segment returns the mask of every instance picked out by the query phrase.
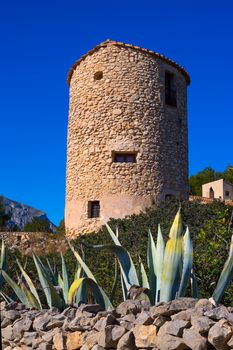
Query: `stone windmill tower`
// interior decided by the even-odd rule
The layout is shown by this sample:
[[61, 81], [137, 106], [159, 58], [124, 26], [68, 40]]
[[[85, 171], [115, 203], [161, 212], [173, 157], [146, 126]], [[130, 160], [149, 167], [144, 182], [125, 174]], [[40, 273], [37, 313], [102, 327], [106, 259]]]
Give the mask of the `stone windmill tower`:
[[187, 86], [190, 82], [189, 76], [185, 70], [173, 61], [157, 53], [135, 46], [113, 41], [107, 40], [94, 48], [78, 60], [71, 69], [68, 75], [68, 82], [70, 86], [70, 99], [68, 133], [68, 153], [67, 164], [65, 221], [68, 234], [73, 236], [83, 232], [95, 230], [103, 224], [111, 217], [120, 218], [140, 211], [171, 196], [176, 196], [184, 199], [188, 199], [188, 153], [187, 130]]

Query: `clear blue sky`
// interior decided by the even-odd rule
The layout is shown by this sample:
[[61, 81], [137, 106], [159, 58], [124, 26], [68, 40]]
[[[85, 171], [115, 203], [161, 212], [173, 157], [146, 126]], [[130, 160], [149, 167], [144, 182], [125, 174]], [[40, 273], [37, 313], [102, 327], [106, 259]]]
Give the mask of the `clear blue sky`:
[[144, 47], [166, 55], [185, 67], [192, 77], [188, 93], [189, 131], [189, 158], [190, 174], [194, 174], [208, 165], [222, 172], [228, 163], [233, 163], [233, 123], [232, 119], [233, 81], [233, 20], [233, 1], [201, 0], [116, 0], [63, 1], [45, 0], [36, 1], [22, 0], [9, 0], [1, 2], [0, 15], [0, 41], [1, 45], [0, 64], [1, 87], [0, 96], [1, 129], [0, 144], [1, 154], [0, 193], [10, 198], [46, 211], [48, 215], [56, 224], [63, 218], [65, 190], [66, 135], [67, 129], [68, 93], [66, 78], [70, 66], [83, 54], [99, 43], [108, 38]]

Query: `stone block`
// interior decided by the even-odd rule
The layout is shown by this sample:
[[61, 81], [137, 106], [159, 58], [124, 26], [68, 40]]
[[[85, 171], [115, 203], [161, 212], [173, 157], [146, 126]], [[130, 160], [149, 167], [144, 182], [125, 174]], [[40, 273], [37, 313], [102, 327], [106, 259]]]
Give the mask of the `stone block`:
[[191, 328], [192, 329], [184, 329], [183, 336], [183, 340], [184, 342], [190, 349], [195, 350], [207, 350], [208, 346], [207, 341], [207, 339], [199, 334], [196, 330]]
[[83, 344], [83, 339], [82, 332], [76, 331], [74, 332], [70, 333], [67, 333], [67, 340], [66, 342], [67, 350], [75, 350], [81, 348], [81, 347]]
[[229, 348], [227, 344], [228, 342], [231, 338], [233, 334], [232, 327], [226, 319], [221, 319], [213, 326], [210, 329], [208, 335], [208, 339], [209, 343], [213, 345], [215, 349], [220, 350], [224, 350]]
[[143, 325], [135, 325], [134, 329], [133, 327], [133, 332], [135, 339], [135, 343], [136, 347], [141, 348], [153, 347], [156, 345], [157, 327], [153, 325], [147, 325], [149, 326]]

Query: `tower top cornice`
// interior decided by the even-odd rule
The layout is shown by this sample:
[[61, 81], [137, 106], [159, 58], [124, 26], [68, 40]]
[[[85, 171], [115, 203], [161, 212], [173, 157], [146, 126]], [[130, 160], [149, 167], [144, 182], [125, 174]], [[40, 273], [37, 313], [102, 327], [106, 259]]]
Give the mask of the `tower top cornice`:
[[69, 71], [68, 73], [67, 80], [68, 85], [69, 85], [74, 71], [76, 68], [86, 57], [91, 55], [96, 52], [101, 48], [106, 47], [110, 45], [114, 45], [120, 47], [129, 48], [143, 52], [158, 58], [174, 67], [185, 77], [188, 86], [190, 83], [190, 77], [185, 68], [181, 66], [177, 63], [169, 58], [161, 54], [155, 52], [151, 50], [132, 45], [133, 44], [128, 44], [121, 42], [116, 41], [109, 39], [108, 39], [96, 46], [78, 59], [73, 65]]

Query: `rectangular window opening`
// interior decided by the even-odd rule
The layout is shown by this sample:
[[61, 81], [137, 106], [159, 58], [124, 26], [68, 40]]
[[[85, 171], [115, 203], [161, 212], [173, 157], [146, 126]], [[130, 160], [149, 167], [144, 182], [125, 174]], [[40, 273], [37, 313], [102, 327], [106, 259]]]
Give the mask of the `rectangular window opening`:
[[100, 202], [98, 201], [89, 201], [88, 204], [88, 218], [96, 218], [100, 217]]
[[229, 198], [230, 192], [229, 191], [225, 191], [225, 197], [228, 198]]
[[136, 163], [136, 156], [137, 156], [136, 152], [113, 152], [112, 157], [113, 155], [113, 162], [118, 163]]
[[168, 105], [175, 107], [177, 106], [176, 89], [174, 79], [174, 74], [168, 73], [170, 72], [165, 72], [165, 103]]

